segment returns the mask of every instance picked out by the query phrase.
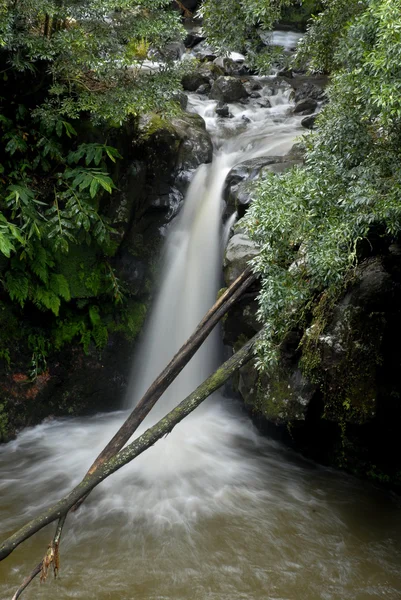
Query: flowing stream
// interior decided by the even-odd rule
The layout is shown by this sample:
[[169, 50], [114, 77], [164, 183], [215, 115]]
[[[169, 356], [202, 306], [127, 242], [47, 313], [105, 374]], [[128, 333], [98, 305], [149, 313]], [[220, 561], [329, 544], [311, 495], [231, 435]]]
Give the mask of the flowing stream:
[[[61, 576], [43, 586], [36, 580], [25, 593], [26, 599], [201, 600], [346, 600], [396, 599], [401, 596], [401, 544], [400, 499], [368, 484], [304, 460], [256, 431], [235, 400], [216, 394], [164, 439], [98, 487], [77, 514], [69, 515], [61, 546]], [[228, 232], [221, 226], [223, 186], [226, 175], [235, 164], [254, 157], [286, 154], [301, 131], [299, 117], [288, 116], [289, 90], [276, 89], [274, 95], [267, 79], [261, 94], [270, 98], [271, 108], [262, 108], [257, 103], [229, 105], [233, 118], [223, 120], [216, 117], [216, 103], [196, 95], [190, 96], [190, 109], [203, 115], [217, 148], [212, 165], [202, 165], [195, 173], [182, 209], [168, 233], [159, 290], [133, 374], [128, 403], [132, 405], [184, 341], [214, 301], [220, 284], [222, 241]], [[0, 448], [0, 533], [3, 538], [75, 485], [127, 414], [122, 412], [86, 418], [51, 421], [23, 431], [16, 440]], [[144, 427], [157, 419], [195, 388], [215, 367], [221, 357], [217, 331], [194, 358], [148, 417]], [[53, 531], [52, 525], [21, 546], [0, 565], [0, 600], [10, 600], [16, 588], [42, 556]]]

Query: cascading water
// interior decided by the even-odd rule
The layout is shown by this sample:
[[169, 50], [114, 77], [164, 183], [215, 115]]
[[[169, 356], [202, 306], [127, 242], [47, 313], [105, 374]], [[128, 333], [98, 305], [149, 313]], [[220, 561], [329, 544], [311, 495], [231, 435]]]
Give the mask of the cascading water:
[[[73, 598], [105, 600], [347, 600], [395, 599], [401, 592], [401, 525], [398, 519], [399, 500], [362, 482], [307, 462], [258, 433], [232, 400], [216, 395], [176, 428], [172, 433], [96, 489], [77, 514], [69, 516], [62, 544], [61, 578], [40, 588], [37, 581], [25, 592], [27, 599]], [[221, 198], [226, 173], [238, 162], [260, 156], [286, 153], [299, 131], [299, 118], [288, 117], [288, 91], [270, 96], [268, 82], [261, 94], [269, 97], [271, 107], [229, 105], [233, 118], [222, 122], [215, 114], [216, 103], [194, 95], [190, 99], [190, 109], [201, 113], [214, 137], [217, 150], [212, 164], [200, 167], [193, 179], [182, 210], [169, 232], [161, 270], [163, 277], [129, 392], [133, 404], [181, 345], [216, 298], [221, 260]], [[84, 419], [67, 419], [46, 423], [24, 431], [16, 440], [0, 448], [1, 538], [8, 534], [75, 485], [126, 415], [116, 413]], [[218, 340], [211, 338], [194, 358], [148, 418], [141, 430], [179, 401], [213, 370], [218, 358]], [[0, 564], [0, 598], [9, 599], [27, 573], [41, 557], [52, 533], [43, 530]]]

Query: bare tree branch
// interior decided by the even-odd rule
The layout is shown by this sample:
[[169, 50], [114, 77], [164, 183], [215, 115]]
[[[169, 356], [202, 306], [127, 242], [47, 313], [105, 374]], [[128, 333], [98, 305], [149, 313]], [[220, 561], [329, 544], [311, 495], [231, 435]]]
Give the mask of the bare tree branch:
[[139, 437], [113, 457], [98, 466], [95, 472], [86, 475], [84, 479], [67, 495], [25, 525], [15, 533], [5, 540], [0, 547], [0, 560], [3, 560], [13, 552], [17, 546], [50, 523], [64, 516], [81, 498], [85, 496], [105, 479], [130, 462], [160, 439], [171, 432], [173, 428], [215, 391], [220, 388], [231, 375], [249, 361], [252, 357], [255, 344], [262, 332], [259, 332], [236, 353], [222, 365], [191, 394], [157, 423], [148, 429]]

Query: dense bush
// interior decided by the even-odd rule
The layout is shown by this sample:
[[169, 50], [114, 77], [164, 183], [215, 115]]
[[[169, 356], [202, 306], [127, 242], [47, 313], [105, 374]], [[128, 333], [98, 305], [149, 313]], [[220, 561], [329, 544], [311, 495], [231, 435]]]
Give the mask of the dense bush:
[[[348, 15], [353, 15], [351, 21], [342, 23], [341, 31], [337, 30], [337, 9], [344, 4], [341, 0], [333, 0], [309, 31], [303, 43], [302, 52], [310, 48], [313, 67], [335, 65], [328, 93], [330, 100], [318, 119], [318, 131], [304, 139], [307, 151], [305, 168], [296, 168], [282, 175], [266, 176], [255, 184], [253, 205], [246, 217], [246, 226], [250, 236], [261, 245], [261, 254], [254, 262], [254, 267], [262, 276], [259, 317], [267, 326], [265, 338], [260, 344], [259, 367], [270, 368], [278, 357], [278, 347], [286, 332], [301, 321], [311, 302], [323, 292], [334, 297], [341, 290], [347, 275], [357, 262], [359, 249], [364, 241], [379, 236], [390, 242], [400, 233], [401, 225], [401, 0], [373, 0], [366, 6], [359, 2], [348, 2]], [[334, 27], [336, 42], [328, 56], [326, 46], [316, 44], [316, 39], [324, 40]]]
[[[115, 187], [112, 176], [113, 166], [122, 156], [108, 141], [108, 137], [119, 138], [118, 128], [131, 123], [131, 131], [139, 114], [149, 110], [168, 111], [173, 105], [173, 94], [179, 86], [181, 72], [168, 57], [158, 70], [144, 68], [144, 62], [162, 50], [170, 40], [183, 38], [184, 32], [177, 11], [173, 10], [169, 0], [124, 0], [117, 5], [109, 0], [23, 0], [16, 2], [0, 0], [0, 250], [1, 318], [9, 319], [11, 310], [26, 326], [32, 325], [27, 334], [35, 353], [36, 347], [44, 357], [50, 344], [57, 346], [76, 337], [87, 348], [91, 338], [99, 348], [107, 339], [107, 330], [103, 321], [104, 311], [122, 300], [123, 292], [108, 259], [116, 250], [111, 228], [101, 209], [104, 196], [111, 193]], [[83, 246], [91, 246], [96, 265], [88, 271], [83, 263], [79, 273], [66, 267], [72, 252]], [[82, 300], [71, 303], [71, 287], [79, 274], [86, 291]], [[41, 326], [44, 321], [37, 312], [47, 314], [46, 330], [53, 329], [52, 339], [44, 341]], [[6, 346], [11, 342], [3, 337], [0, 352], [7, 356]]]

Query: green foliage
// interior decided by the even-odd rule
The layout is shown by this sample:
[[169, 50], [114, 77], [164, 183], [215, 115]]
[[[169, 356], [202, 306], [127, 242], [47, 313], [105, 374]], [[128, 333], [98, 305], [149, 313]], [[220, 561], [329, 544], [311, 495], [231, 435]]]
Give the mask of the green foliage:
[[[159, 70], [147, 70], [142, 68], [145, 60], [152, 57], [152, 52], [160, 50], [170, 41], [184, 36], [178, 13], [172, 9], [170, 0], [122, 0], [117, 6], [109, 0], [63, 0], [43, 0], [16, 3], [3, 0], [0, 16], [0, 48], [3, 47], [3, 61], [7, 66], [3, 72], [9, 80], [17, 73], [35, 76], [39, 85], [46, 83], [48, 89], [42, 103], [35, 108], [35, 113], [50, 124], [53, 119], [57, 120], [57, 132], [60, 136], [63, 128], [68, 136], [74, 134], [70, 119], [77, 119], [83, 111], [88, 112], [95, 118], [123, 121], [127, 115], [165, 106], [171, 98], [179, 80], [179, 71], [173, 63], [168, 63]], [[12, 146], [16, 151], [24, 145], [24, 139], [13, 139]], [[59, 115], [64, 115], [64, 120], [58, 120]]]
[[374, 232], [392, 240], [401, 232], [401, 172], [399, 167], [401, 158], [401, 82], [401, 0], [373, 0], [362, 13], [357, 12], [350, 24], [345, 24], [339, 35], [336, 51], [336, 68], [329, 91], [330, 101], [320, 115], [317, 132], [305, 139], [307, 153], [305, 166], [280, 175], [266, 175], [254, 185], [255, 200], [245, 218], [247, 232], [261, 246], [261, 253], [253, 262], [254, 267], [262, 276], [262, 289], [259, 300], [259, 318], [267, 325], [265, 337], [259, 345], [259, 368], [270, 368], [278, 358], [278, 347], [286, 332], [301, 322], [309, 306], [324, 291], [334, 298], [343, 285], [344, 279], [357, 262], [359, 244]]
[[204, 0], [201, 10], [204, 19], [203, 26], [209, 43], [215, 47], [220, 53], [224, 54], [230, 51], [247, 52], [247, 63], [261, 71], [266, 71], [277, 56], [277, 49], [270, 47], [262, 48], [260, 33], [272, 31], [274, 25], [279, 19], [284, 8], [296, 4], [296, 0]]
[[328, 72], [338, 65], [337, 60], [337, 56], [339, 41], [342, 37], [347, 26], [352, 20], [366, 8], [369, 0], [322, 0], [323, 10], [317, 15], [313, 17], [313, 21], [308, 28], [307, 33], [299, 43], [295, 60], [295, 64], [302, 67], [307, 66], [311, 72]]
[[[114, 233], [102, 211], [106, 197], [116, 189], [113, 177], [115, 163], [123, 157], [107, 140], [112, 127], [128, 126], [133, 129], [137, 115], [142, 112], [170, 110], [181, 76], [181, 66], [167, 60], [158, 70], [145, 68], [144, 62], [155, 57], [169, 41], [183, 38], [185, 33], [178, 12], [173, 10], [170, 0], [123, 0], [117, 6], [110, 0], [26, 0], [18, 3], [0, 0], [0, 77], [2, 84], [0, 103], [0, 283], [5, 301], [26, 326], [28, 347], [32, 354], [32, 378], [45, 369], [49, 347], [61, 348], [62, 343], [80, 340], [87, 352], [92, 341], [98, 349], [107, 343], [107, 327], [104, 321], [125, 298], [123, 288], [107, 258], [116, 246]], [[5, 341], [0, 350], [4, 359], [11, 360]], [[85, 248], [90, 248], [90, 261], [85, 258]], [[86, 298], [90, 298], [90, 305], [79, 305]], [[6, 343], [12, 342], [11, 331]]]

